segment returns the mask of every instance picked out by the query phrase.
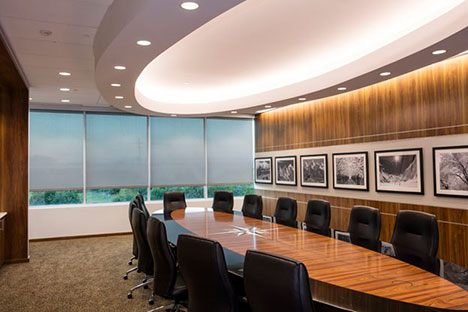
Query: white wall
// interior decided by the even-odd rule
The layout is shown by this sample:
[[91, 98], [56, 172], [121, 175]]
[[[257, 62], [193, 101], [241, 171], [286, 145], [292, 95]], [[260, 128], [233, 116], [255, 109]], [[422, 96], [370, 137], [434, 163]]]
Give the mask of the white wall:
[[[34, 239], [64, 237], [116, 233], [120, 233], [131, 232], [128, 217], [128, 203], [109, 203], [107, 204], [62, 205], [50, 206], [38, 206], [30, 207], [29, 212], [29, 238]], [[212, 203], [212, 199], [193, 199], [187, 200], [187, 205], [194, 207], [211, 207]], [[162, 208], [162, 201], [146, 202], [148, 208], [151, 212]], [[243, 202], [243, 197], [234, 197], [234, 210], [240, 210]]]

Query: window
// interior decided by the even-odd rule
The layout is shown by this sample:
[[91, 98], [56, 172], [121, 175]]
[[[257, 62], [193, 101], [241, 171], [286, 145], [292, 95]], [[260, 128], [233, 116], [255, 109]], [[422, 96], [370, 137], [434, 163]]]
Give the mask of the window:
[[208, 197], [210, 198], [214, 197], [214, 192], [219, 191], [225, 191], [232, 192], [234, 196], [244, 196], [248, 194], [253, 194], [254, 192], [254, 185], [255, 184], [251, 183], [249, 184], [245, 184], [223, 185], [212, 185], [208, 186]]
[[87, 190], [87, 203], [99, 203], [120, 202], [124, 202], [132, 200], [136, 195], [140, 194], [144, 196], [145, 200], [147, 199], [147, 188], [112, 188], [108, 189], [93, 189]]
[[172, 192], [177, 191], [186, 193], [185, 194], [185, 198], [188, 199], [200, 198], [204, 198], [204, 188], [203, 184], [198, 186], [169, 186], [152, 188], [151, 191], [151, 200], [162, 200], [165, 192]]

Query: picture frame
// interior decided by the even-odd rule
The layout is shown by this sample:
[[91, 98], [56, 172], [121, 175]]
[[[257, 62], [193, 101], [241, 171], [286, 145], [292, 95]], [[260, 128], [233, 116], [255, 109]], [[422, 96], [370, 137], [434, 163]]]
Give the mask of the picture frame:
[[255, 158], [255, 183], [266, 184], [272, 184], [273, 182], [273, 164], [272, 157], [258, 157], [260, 158]]
[[433, 150], [433, 169], [434, 191], [434, 196], [442, 196], [468, 198], [468, 145], [456, 146], [434, 147]]
[[341, 189], [363, 191], [369, 191], [368, 151], [363, 152], [332, 153], [333, 181], [333, 189]]
[[275, 157], [275, 184], [279, 185], [283, 185], [296, 186], [297, 184], [296, 156], [284, 156], [280, 157]]
[[313, 155], [300, 155], [301, 181], [301, 186], [308, 187], [324, 188], [328, 188], [328, 154], [317, 154]]
[[375, 165], [375, 187], [377, 192], [385, 192], [424, 195], [423, 148], [412, 148], [410, 149], [387, 150], [379, 151], [375, 151], [374, 163]]

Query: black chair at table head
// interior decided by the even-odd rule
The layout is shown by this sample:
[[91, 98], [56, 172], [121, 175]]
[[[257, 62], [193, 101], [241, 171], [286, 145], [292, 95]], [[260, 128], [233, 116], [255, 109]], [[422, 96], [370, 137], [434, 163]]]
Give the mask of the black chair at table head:
[[439, 274], [440, 268], [439, 260], [437, 258], [438, 246], [439, 238], [437, 221], [434, 215], [422, 212], [406, 210], [400, 210], [397, 215], [392, 237], [391, 242], [395, 252], [395, 257], [403, 261], [426, 270], [435, 274]]
[[164, 214], [169, 216], [171, 212], [178, 209], [185, 209], [187, 206], [185, 198], [185, 193], [183, 192], [165, 192], [163, 198]]
[[306, 228], [304, 228], [308, 231], [327, 236], [330, 236], [330, 218], [331, 220], [330, 204], [328, 201], [322, 200], [308, 200], [306, 214], [304, 224], [305, 222]]
[[139, 208], [140, 209], [142, 210], [146, 217], [147, 218], [149, 218], [150, 214], [146, 206], [145, 201], [143, 195], [139, 194], [135, 197], [135, 198]]
[[354, 206], [351, 211], [348, 231], [350, 235], [351, 243], [380, 253], [381, 247], [381, 243], [379, 239], [380, 235], [381, 225], [380, 211], [376, 208], [364, 206]]
[[245, 194], [243, 203], [242, 210], [243, 215], [249, 217], [258, 219], [262, 220], [263, 218], [262, 211], [263, 213], [263, 204], [262, 197], [258, 195], [252, 194], [248, 195], [246, 195]]
[[222, 191], [216, 191], [214, 194], [213, 203], [212, 207], [214, 211], [224, 212], [228, 213], [232, 213], [233, 211], [233, 207], [234, 203], [233, 198], [233, 194], [232, 192]]
[[180, 301], [186, 299], [187, 295], [187, 290], [180, 275], [178, 273], [176, 257], [167, 239], [167, 231], [164, 223], [155, 218], [149, 218], [147, 225], [147, 233], [148, 241], [154, 264], [154, 272], [153, 295], [149, 301], [153, 304], [155, 295], [171, 300], [175, 301], [175, 306], [173, 309], [177, 308]]
[[233, 287], [230, 281], [227, 269], [223, 250], [220, 244], [215, 241], [203, 238], [183, 234], [178, 236], [177, 251], [177, 256], [181, 273], [187, 286], [189, 299], [188, 310], [192, 312], [233, 312], [238, 311], [239, 307]]
[[276, 223], [292, 227], [296, 227], [297, 209], [297, 201], [293, 199], [285, 197], [280, 197], [277, 201], [275, 213], [274, 218], [275, 216]]

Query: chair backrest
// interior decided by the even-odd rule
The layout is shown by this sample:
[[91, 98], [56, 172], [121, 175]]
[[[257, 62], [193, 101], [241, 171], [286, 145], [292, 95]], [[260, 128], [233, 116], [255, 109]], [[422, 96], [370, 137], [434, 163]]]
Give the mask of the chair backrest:
[[375, 251], [380, 252], [381, 247], [381, 243], [379, 239], [380, 235], [381, 226], [380, 211], [376, 208], [364, 206], [354, 206], [351, 211], [348, 231], [350, 235], [351, 242], [356, 245]]
[[244, 267], [244, 284], [248, 302], [253, 312], [260, 311], [291, 311], [312, 312], [314, 311], [307, 269], [302, 263], [294, 260], [262, 252], [248, 250], [245, 258]]
[[262, 197], [258, 195], [252, 194], [248, 195], [246, 195], [245, 194], [242, 208], [242, 212], [244, 216], [260, 219], [264, 218], [262, 214], [263, 210], [263, 204]]
[[228, 312], [237, 311], [236, 297], [228, 275], [223, 249], [219, 243], [215, 241], [198, 237], [183, 234], [178, 236], [177, 251], [177, 256], [181, 273], [187, 286], [189, 299], [188, 310], [192, 312], [200, 312], [219, 311]]
[[439, 263], [437, 259], [438, 245], [439, 238], [437, 221], [434, 215], [422, 212], [406, 210], [402, 210], [398, 212], [391, 241], [394, 248], [396, 258], [431, 272], [438, 274], [439, 270]]
[[129, 203], [129, 208], [128, 212], [129, 216], [129, 220], [132, 231], [133, 239], [133, 243], [132, 252], [135, 257], [138, 257], [138, 248], [136, 240], [136, 238], [132, 223], [132, 218], [133, 210], [135, 209], [139, 209], [136, 200], [136, 198]]
[[214, 194], [213, 203], [212, 207], [214, 211], [232, 213], [233, 209], [233, 196], [232, 192], [222, 191], [216, 191]]
[[179, 209], [184, 209], [187, 207], [185, 197], [185, 193], [183, 192], [165, 192], [164, 195], [163, 200], [164, 210], [164, 214], [168, 215], [173, 211]]
[[138, 248], [138, 269], [144, 273], [148, 275], [153, 275], [154, 269], [153, 260], [150, 249], [148, 244], [147, 235], [147, 219], [144, 213], [139, 209], [134, 209], [132, 213], [132, 225], [136, 239]]
[[143, 195], [139, 194], [135, 197], [135, 198], [139, 208], [142, 210], [146, 217], [147, 218], [149, 218], [150, 214], [146, 206]]
[[293, 199], [285, 197], [280, 197], [277, 201], [275, 213], [274, 217], [275, 217], [277, 223], [293, 227], [296, 227], [297, 209], [297, 201]]
[[166, 228], [164, 223], [155, 218], [149, 218], [147, 225], [147, 233], [148, 241], [154, 264], [154, 281], [153, 294], [167, 298], [172, 296], [177, 278], [177, 273], [176, 260], [174, 254], [173, 254], [168, 242]]
[[330, 236], [330, 218], [331, 220], [330, 204], [328, 201], [322, 200], [309, 200], [307, 204], [306, 216], [305, 217], [306, 230], [319, 234], [327, 236]]

